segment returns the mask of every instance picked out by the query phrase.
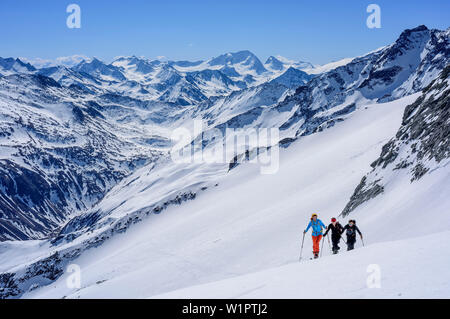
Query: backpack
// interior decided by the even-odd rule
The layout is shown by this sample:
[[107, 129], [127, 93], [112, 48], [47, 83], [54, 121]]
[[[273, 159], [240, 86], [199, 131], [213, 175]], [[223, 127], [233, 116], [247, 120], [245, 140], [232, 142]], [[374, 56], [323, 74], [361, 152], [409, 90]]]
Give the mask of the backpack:
[[346, 232], [347, 236], [356, 236], [355, 230], [355, 226], [351, 227], [348, 227]]
[[[318, 219], [314, 222], [311, 218], [311, 223], [313, 235], [315, 233], [321, 233], [323, 229], [323, 228], [320, 222], [319, 223], [319, 219]], [[315, 231], [314, 227], [316, 226], [319, 226], [320, 227], [320, 231]]]

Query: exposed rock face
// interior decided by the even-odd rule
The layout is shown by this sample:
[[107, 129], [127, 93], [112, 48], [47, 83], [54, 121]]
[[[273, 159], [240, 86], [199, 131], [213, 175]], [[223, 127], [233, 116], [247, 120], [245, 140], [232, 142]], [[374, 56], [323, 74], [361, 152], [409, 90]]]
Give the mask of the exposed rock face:
[[374, 181], [367, 185], [367, 177], [363, 177], [360, 183], [356, 188], [354, 192], [346, 206], [340, 216], [346, 216], [360, 205], [384, 192], [384, 187], [378, 184], [379, 180], [378, 181]]
[[[30, 232], [41, 233], [45, 233], [49, 229], [56, 229], [60, 223], [65, 220], [64, 209], [67, 205], [64, 193], [61, 188], [56, 182], [48, 181], [41, 175], [29, 169], [20, 166], [8, 160], [2, 160], [0, 163], [0, 175], [1, 185], [3, 189], [0, 202], [0, 232], [4, 238], [8, 237], [24, 240], [29, 238]], [[47, 214], [52, 216], [50, 219]]]
[[[32, 278], [42, 284], [47, 284], [57, 279], [63, 272], [63, 267], [65, 264], [58, 251], [48, 257], [31, 264], [21, 275], [18, 279], [15, 273], [4, 273], [0, 274], [0, 299], [12, 298], [16, 298], [24, 292], [20, 288]], [[40, 286], [37, 284], [31, 284], [29, 283], [27, 287], [27, 291], [30, 291]]]
[[342, 216], [346, 216], [362, 204], [383, 193], [384, 189], [386, 171], [403, 170], [407, 169], [412, 183], [431, 171], [448, 164], [450, 159], [450, 65], [444, 69], [439, 77], [423, 90], [423, 94], [412, 104], [406, 107], [401, 125], [395, 137], [383, 146], [380, 157], [371, 164], [373, 169], [370, 173], [363, 177], [341, 214]]

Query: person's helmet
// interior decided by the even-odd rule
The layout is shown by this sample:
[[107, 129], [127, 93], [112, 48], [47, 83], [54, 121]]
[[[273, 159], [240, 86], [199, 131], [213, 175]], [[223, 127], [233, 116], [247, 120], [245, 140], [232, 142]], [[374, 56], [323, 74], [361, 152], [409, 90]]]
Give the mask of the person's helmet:
[[332, 217], [334, 218], [331, 218], [331, 222], [336, 222], [336, 218]]
[[315, 213], [313, 214], [312, 214], [311, 218], [316, 217], [317, 217], [319, 216]]

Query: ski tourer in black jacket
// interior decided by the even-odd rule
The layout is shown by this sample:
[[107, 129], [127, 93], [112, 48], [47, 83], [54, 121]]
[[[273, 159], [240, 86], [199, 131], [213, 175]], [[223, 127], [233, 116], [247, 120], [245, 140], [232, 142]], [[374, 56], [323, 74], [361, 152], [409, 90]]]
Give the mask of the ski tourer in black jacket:
[[348, 223], [344, 228], [344, 230], [346, 233], [348, 239], [352, 240], [352, 239], [356, 240], [356, 233], [357, 231], [359, 235], [362, 236], [362, 234], [359, 229], [356, 225], [350, 226]]
[[354, 246], [356, 242], [356, 232], [358, 232], [362, 239], [362, 234], [357, 226], [354, 223], [351, 227], [348, 223], [344, 228], [345, 233], [346, 231], [347, 241], [347, 250], [349, 251], [354, 249]]
[[330, 223], [325, 233], [324, 234], [324, 238], [331, 229], [331, 233], [332, 238], [340, 238], [344, 230], [344, 227], [338, 222], [336, 222], [336, 225], [333, 225], [333, 223]]
[[334, 226], [331, 222], [324, 234], [325, 237], [330, 230], [331, 230], [332, 250], [334, 255], [335, 254], [340, 250], [339, 244], [341, 236], [344, 230], [343, 226], [338, 222], [336, 222]]

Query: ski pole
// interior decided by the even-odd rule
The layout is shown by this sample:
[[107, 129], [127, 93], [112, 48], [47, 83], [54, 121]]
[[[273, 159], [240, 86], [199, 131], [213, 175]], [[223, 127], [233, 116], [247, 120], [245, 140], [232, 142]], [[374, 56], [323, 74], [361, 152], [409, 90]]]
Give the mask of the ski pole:
[[362, 242], [363, 248], [365, 246], [364, 243], [362, 235], [360, 233], [360, 237]]
[[322, 256], [324, 241], [326, 240], [324, 239], [323, 238], [322, 245], [320, 253], [320, 258]]
[[346, 246], [348, 246], [347, 243], [341, 233], [340, 237], [343, 241]]
[[303, 237], [302, 242], [300, 255], [299, 259], [299, 263], [301, 261], [303, 248], [305, 235], [307, 233], [303, 232]]
[[327, 236], [326, 235], [328, 241], [329, 249], [330, 247], [330, 252], [332, 252], [332, 250], [329, 237], [328, 238], [328, 233]]

